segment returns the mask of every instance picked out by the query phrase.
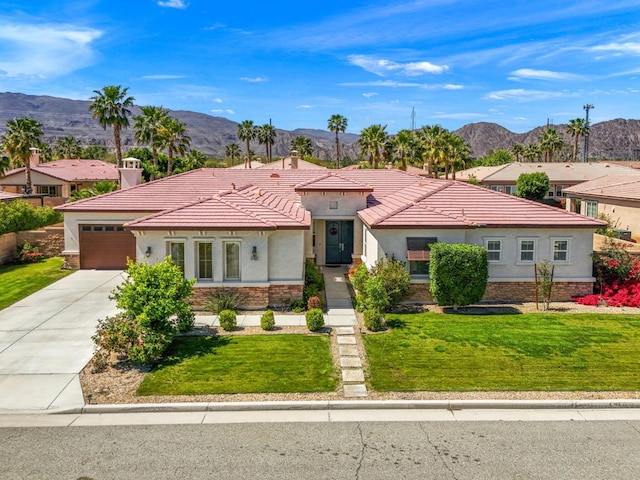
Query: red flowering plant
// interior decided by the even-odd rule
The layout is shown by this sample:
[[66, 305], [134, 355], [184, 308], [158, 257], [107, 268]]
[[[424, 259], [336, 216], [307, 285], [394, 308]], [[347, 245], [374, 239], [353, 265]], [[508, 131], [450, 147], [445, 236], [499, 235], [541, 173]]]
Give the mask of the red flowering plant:
[[593, 254], [594, 275], [596, 279], [596, 293], [577, 299], [578, 303], [586, 305], [599, 305], [640, 307], [640, 256], [633, 256], [622, 246], [611, 242], [604, 250]]
[[25, 243], [19, 248], [16, 260], [19, 263], [25, 264], [26, 263], [35, 263], [41, 261], [44, 257], [43, 253], [39, 251], [38, 247], [32, 245], [28, 243]]

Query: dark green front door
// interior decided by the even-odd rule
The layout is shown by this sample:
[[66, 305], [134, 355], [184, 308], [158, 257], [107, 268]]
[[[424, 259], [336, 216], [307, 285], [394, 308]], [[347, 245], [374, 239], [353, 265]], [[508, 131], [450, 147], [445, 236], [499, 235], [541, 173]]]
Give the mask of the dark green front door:
[[326, 264], [349, 264], [352, 262], [353, 244], [353, 237], [354, 221], [326, 221]]

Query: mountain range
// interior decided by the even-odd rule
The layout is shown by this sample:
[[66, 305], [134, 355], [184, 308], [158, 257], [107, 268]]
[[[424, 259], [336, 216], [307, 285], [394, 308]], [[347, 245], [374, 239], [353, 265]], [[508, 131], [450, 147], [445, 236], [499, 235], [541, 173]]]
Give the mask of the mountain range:
[[[58, 138], [71, 135], [86, 145], [98, 144], [113, 148], [113, 134], [109, 127], [105, 131], [89, 113], [90, 101], [74, 100], [48, 96], [37, 96], [18, 93], [0, 93], [0, 133], [4, 132], [7, 121], [19, 117], [28, 117], [38, 120], [43, 126], [45, 141], [52, 143]], [[593, 124], [590, 129], [589, 144], [590, 157], [598, 159], [640, 159], [640, 120], [626, 119], [617, 119]], [[234, 142], [239, 143], [243, 149], [243, 142], [239, 142], [236, 135], [238, 123], [225, 118], [189, 111], [169, 110], [170, 114], [186, 124], [193, 148], [215, 157], [224, 158], [226, 146]], [[545, 125], [524, 133], [515, 133], [495, 123], [479, 122], [466, 125], [453, 132], [461, 137], [470, 145], [474, 157], [479, 158], [496, 149], [508, 149], [516, 144], [536, 143]], [[276, 129], [277, 135], [273, 151], [274, 156], [289, 155], [291, 142], [297, 136], [305, 136], [311, 139], [315, 156], [327, 159], [333, 157], [335, 134], [327, 130], [299, 128], [292, 131]], [[357, 157], [359, 150], [357, 145], [358, 135], [341, 132], [340, 139], [343, 153], [352, 158]], [[124, 150], [136, 146], [132, 128], [122, 131]], [[553, 125], [564, 138], [567, 143], [571, 143], [571, 138], [566, 132], [566, 125]], [[252, 142], [252, 148], [258, 156], [264, 155], [264, 147]], [[132, 109], [133, 116], [140, 114], [140, 108], [135, 105]]]

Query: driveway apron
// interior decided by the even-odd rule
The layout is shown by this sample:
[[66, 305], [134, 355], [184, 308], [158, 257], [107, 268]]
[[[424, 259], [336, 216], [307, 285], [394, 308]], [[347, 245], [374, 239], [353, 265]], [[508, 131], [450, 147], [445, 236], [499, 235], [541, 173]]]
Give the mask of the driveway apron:
[[64, 410], [82, 407], [84, 403], [78, 375], [93, 355], [92, 336], [99, 320], [117, 312], [115, 303], [108, 298], [111, 291], [125, 279], [122, 271], [80, 270], [0, 311], [0, 411]]

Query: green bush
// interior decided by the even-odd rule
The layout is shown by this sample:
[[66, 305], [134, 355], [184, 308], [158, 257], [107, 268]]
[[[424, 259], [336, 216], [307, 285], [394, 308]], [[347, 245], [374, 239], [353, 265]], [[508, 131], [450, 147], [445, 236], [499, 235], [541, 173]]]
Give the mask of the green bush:
[[305, 263], [305, 281], [303, 289], [303, 298], [305, 302], [305, 306], [309, 298], [315, 296], [320, 297], [325, 287], [324, 276], [320, 268], [316, 264], [308, 260]]
[[289, 310], [295, 312], [302, 312], [306, 310], [306, 303], [304, 299], [302, 298], [298, 298], [296, 299], [292, 299], [289, 304]]
[[324, 319], [322, 310], [317, 308], [307, 311], [305, 318], [307, 327], [310, 331], [315, 332], [321, 329], [324, 325]]
[[366, 310], [372, 309], [381, 312], [386, 311], [390, 305], [389, 296], [381, 279], [372, 275], [366, 282], [364, 286], [364, 291], [361, 296], [362, 303], [362, 307]]
[[235, 292], [222, 290], [212, 293], [208, 298], [205, 304], [205, 309], [215, 314], [219, 314], [222, 310], [232, 310], [237, 312], [243, 300], [243, 296]]
[[16, 259], [17, 263], [25, 264], [28, 263], [35, 263], [43, 260], [44, 256], [40, 251], [38, 247], [25, 242], [22, 246], [18, 248], [18, 253]]
[[19, 199], [8, 203], [0, 202], [0, 234], [32, 230], [45, 226], [63, 222], [63, 215], [50, 207], [33, 206], [25, 200]]
[[219, 313], [219, 318], [220, 326], [226, 331], [232, 331], [237, 327], [236, 312], [232, 310], [224, 310]]
[[273, 330], [275, 326], [275, 322], [274, 313], [272, 310], [266, 310], [261, 316], [260, 321], [260, 325], [263, 330], [267, 330], [268, 331]]
[[531, 173], [526, 173], [520, 174], [516, 181], [516, 196], [535, 201], [542, 201], [549, 191], [549, 178], [547, 174], [543, 172], [535, 172]]
[[372, 331], [380, 331], [382, 328], [383, 318], [382, 314], [378, 311], [373, 309], [368, 309], [363, 312], [364, 320], [364, 324], [366, 328]]
[[114, 316], [99, 320], [96, 333], [91, 337], [97, 347], [110, 352], [114, 352], [118, 354], [128, 356], [130, 350], [138, 341], [138, 331], [136, 322], [122, 314], [117, 314]]
[[399, 304], [409, 291], [410, 285], [410, 276], [407, 270], [405, 262], [399, 261], [393, 258], [386, 261], [380, 260], [374, 267], [371, 274], [381, 281], [388, 300], [388, 306], [385, 308], [393, 308]]
[[364, 285], [366, 281], [370, 276], [370, 272], [365, 264], [360, 264], [356, 269], [353, 275], [350, 279], [351, 283], [355, 291], [362, 292], [364, 289]]
[[481, 300], [486, 289], [488, 277], [488, 268], [487, 251], [483, 247], [465, 244], [454, 244], [436, 243], [431, 245], [430, 273], [430, 290], [438, 304], [456, 307], [472, 304]]

